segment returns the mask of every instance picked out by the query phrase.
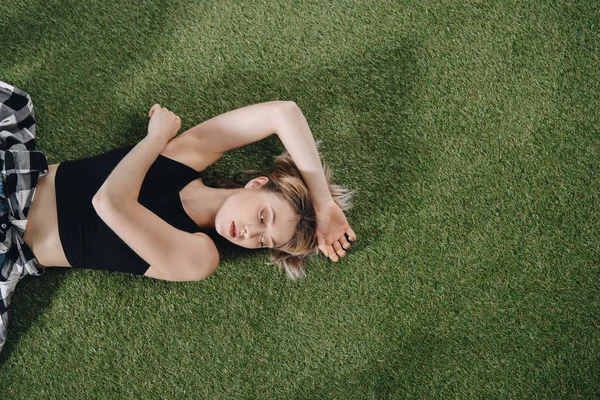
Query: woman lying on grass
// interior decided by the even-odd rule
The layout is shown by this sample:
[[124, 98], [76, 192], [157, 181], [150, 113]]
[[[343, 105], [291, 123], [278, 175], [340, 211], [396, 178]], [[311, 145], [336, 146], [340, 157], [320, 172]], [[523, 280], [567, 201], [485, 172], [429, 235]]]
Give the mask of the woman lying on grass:
[[[317, 250], [317, 236], [320, 249], [334, 261], [345, 256], [346, 252], [355, 236], [336, 200], [344, 207], [344, 191], [330, 186], [322, 165], [309, 127], [299, 108], [292, 102], [271, 102], [246, 107], [223, 114], [197, 125], [174, 139], [181, 125], [179, 117], [156, 104], [150, 109], [148, 135], [136, 146], [119, 149], [96, 157], [50, 165], [47, 174], [40, 177], [28, 215], [28, 223], [23, 238], [42, 267], [47, 266], [123, 270], [161, 279], [178, 281], [199, 280], [212, 274], [218, 266], [218, 252], [212, 240], [199, 230], [215, 229], [221, 236], [244, 248], [271, 248], [274, 261], [282, 263], [291, 277], [302, 275], [301, 259]], [[274, 133], [278, 135], [291, 156], [280, 156], [275, 161], [275, 168], [269, 177], [256, 177], [240, 189], [211, 188], [203, 184], [199, 173], [215, 162], [227, 151], [261, 140]], [[108, 227], [116, 235], [109, 239]]]
[[[0, 287], [4, 304], [0, 303], [4, 326], [8, 302], [18, 279], [26, 275], [39, 275], [39, 268], [54, 266], [122, 271], [171, 281], [196, 281], [210, 276], [219, 266], [219, 254], [214, 243], [204, 232], [212, 229], [233, 243], [246, 248], [269, 248], [273, 261], [284, 267], [291, 278], [303, 275], [303, 259], [318, 249], [334, 261], [344, 256], [355, 236], [342, 211], [347, 205], [348, 191], [329, 183], [329, 175], [323, 167], [307, 122], [295, 103], [279, 101], [253, 105], [219, 115], [192, 128], [174, 139], [181, 126], [179, 117], [157, 104], [149, 110], [148, 135], [136, 145], [115, 150], [98, 156], [48, 166], [44, 155], [35, 151], [33, 107], [28, 94], [0, 81], [0, 160], [2, 167], [0, 178], [0, 266]], [[289, 153], [276, 158], [272, 174], [250, 180], [244, 187], [236, 189], [212, 188], [203, 184], [200, 173], [220, 158], [225, 152], [260, 140], [276, 133]], [[0, 331], [0, 347], [4, 340]]]

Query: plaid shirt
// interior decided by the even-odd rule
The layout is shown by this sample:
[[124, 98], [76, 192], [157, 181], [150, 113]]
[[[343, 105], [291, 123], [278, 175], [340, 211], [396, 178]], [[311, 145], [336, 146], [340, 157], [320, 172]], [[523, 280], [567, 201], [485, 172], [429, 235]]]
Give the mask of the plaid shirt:
[[17, 283], [25, 275], [41, 275], [37, 262], [32, 251], [23, 239], [27, 222], [27, 217], [37, 183], [40, 177], [48, 172], [48, 164], [44, 154], [35, 150], [35, 124], [33, 106], [30, 95], [12, 86], [0, 81], [0, 352], [5, 342], [7, 335], [8, 312], [7, 308]]

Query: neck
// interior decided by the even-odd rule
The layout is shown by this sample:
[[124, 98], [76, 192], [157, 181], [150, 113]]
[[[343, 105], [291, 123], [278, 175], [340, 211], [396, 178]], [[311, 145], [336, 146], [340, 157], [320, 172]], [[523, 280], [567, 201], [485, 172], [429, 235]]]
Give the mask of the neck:
[[216, 216], [223, 203], [233, 194], [244, 189], [228, 189], [212, 188], [205, 185], [198, 181], [194, 181], [183, 189], [180, 193], [180, 196], [183, 207], [186, 212], [198, 226], [210, 229], [214, 229]]

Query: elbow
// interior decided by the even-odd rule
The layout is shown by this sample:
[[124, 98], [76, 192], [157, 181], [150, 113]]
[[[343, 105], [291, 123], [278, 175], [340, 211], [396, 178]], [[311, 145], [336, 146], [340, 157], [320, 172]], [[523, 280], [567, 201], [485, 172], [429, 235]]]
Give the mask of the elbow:
[[297, 104], [293, 101], [281, 101], [277, 103], [276, 109], [277, 123], [278, 128], [275, 130], [280, 134], [286, 128], [290, 126], [298, 123], [299, 119], [304, 119], [302, 112]]
[[130, 206], [138, 203], [137, 196], [135, 198], [126, 196], [116, 193], [111, 193], [103, 187], [101, 187], [92, 198], [92, 205], [97, 212], [101, 211], [116, 210], [120, 210], [124, 208], [129, 208]]
[[301, 114], [302, 113], [298, 105], [293, 101], [280, 101], [278, 104], [278, 110], [280, 114], [287, 117], [291, 116], [296, 115], [299, 113]]
[[100, 191], [96, 193], [92, 199], [92, 205], [94, 209], [98, 215], [102, 215], [108, 207], [109, 199]]
[[97, 214], [106, 222], [105, 218], [107, 218], [112, 215], [117, 211], [122, 210], [126, 205], [124, 201], [119, 202], [115, 199], [101, 191], [98, 191], [92, 199], [92, 205]]

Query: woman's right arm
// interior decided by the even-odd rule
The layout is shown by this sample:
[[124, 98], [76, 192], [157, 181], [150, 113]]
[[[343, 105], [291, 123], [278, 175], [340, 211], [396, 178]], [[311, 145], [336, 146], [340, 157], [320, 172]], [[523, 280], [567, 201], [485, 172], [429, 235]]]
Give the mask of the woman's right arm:
[[139, 203], [138, 198], [143, 179], [151, 165], [180, 127], [180, 119], [168, 110], [156, 105], [149, 112], [150, 120], [147, 136], [136, 145], [116, 166], [92, 199], [92, 204], [96, 212], [106, 225], [139, 256], [150, 265], [150, 276], [166, 280], [185, 281], [204, 279], [215, 271], [219, 263], [219, 254], [212, 240], [203, 233], [194, 234], [182, 231], [172, 226], [150, 210]]
[[186, 153], [196, 155], [188, 164], [198, 170], [203, 170], [221, 157], [223, 153], [261, 140], [273, 134], [277, 134], [299, 169], [311, 193], [317, 216], [317, 234], [321, 251], [335, 261], [345, 255], [345, 249], [350, 247], [345, 235], [351, 240], [355, 240], [356, 236], [350, 227], [343, 213], [335, 203], [331, 195], [312, 133], [304, 116], [299, 108], [293, 101], [275, 101], [248, 106], [219, 115], [204, 122], [185, 132], [173, 141], [184, 148]]

